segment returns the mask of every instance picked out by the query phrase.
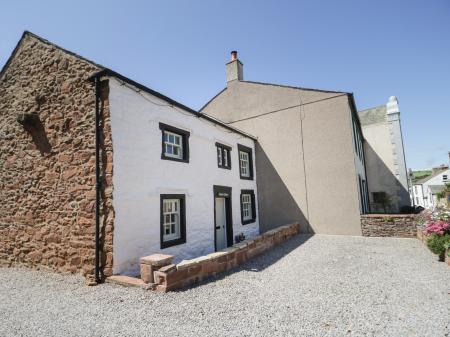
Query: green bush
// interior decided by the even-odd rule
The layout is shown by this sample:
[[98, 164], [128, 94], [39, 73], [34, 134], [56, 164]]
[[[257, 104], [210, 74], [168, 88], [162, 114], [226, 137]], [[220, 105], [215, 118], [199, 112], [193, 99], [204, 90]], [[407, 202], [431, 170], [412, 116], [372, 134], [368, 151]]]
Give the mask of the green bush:
[[448, 255], [450, 258], [450, 241], [444, 244], [444, 249], [448, 250], [447, 256]]
[[435, 254], [442, 256], [444, 253], [446, 248], [446, 244], [450, 243], [450, 236], [449, 234], [441, 235], [433, 234], [428, 238], [427, 243], [427, 245], [430, 250]]

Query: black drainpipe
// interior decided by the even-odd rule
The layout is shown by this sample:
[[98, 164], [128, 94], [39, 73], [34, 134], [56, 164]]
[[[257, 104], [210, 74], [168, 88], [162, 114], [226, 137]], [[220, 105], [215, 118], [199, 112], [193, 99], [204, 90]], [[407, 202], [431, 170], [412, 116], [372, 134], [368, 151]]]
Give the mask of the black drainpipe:
[[100, 195], [101, 191], [100, 168], [100, 109], [99, 105], [100, 93], [100, 88], [99, 79], [97, 75], [94, 80], [95, 82], [95, 145], [95, 174], [96, 184], [95, 186], [96, 190], [95, 213], [95, 280], [97, 283], [101, 283], [100, 270]]

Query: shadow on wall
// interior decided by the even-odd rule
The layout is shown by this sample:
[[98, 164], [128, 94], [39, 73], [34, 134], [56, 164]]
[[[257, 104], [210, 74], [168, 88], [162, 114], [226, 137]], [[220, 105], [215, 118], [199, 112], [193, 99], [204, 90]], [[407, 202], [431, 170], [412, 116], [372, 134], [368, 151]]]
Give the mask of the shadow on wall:
[[23, 125], [24, 129], [31, 135], [33, 143], [35, 144], [36, 148], [40, 151], [41, 155], [50, 154], [52, 149], [48, 139], [43, 125], [37, 114], [26, 114], [18, 118], [19, 123]]
[[301, 233], [313, 234], [314, 232], [308, 221], [274, 167], [260, 144], [256, 141], [256, 171], [258, 191], [258, 198], [260, 222], [260, 228], [261, 232], [265, 232], [271, 229], [287, 224], [298, 222], [300, 225]]
[[[400, 213], [401, 206], [411, 206], [409, 191], [403, 187], [403, 186], [396, 176], [391, 171], [382, 160], [366, 140], [365, 145], [366, 169], [371, 213]], [[374, 200], [374, 193], [378, 192], [385, 192], [387, 196], [384, 201], [378, 202], [380, 200]]]

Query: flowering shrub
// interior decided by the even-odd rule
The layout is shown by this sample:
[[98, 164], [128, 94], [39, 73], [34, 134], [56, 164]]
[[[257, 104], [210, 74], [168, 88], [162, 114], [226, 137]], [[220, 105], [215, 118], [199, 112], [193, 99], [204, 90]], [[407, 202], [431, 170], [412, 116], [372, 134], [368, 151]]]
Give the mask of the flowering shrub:
[[426, 225], [426, 232], [429, 234], [435, 234], [439, 235], [450, 234], [450, 223], [441, 220], [438, 220], [431, 222]]
[[427, 245], [430, 250], [434, 253], [438, 255], [441, 260], [443, 260], [445, 250], [450, 244], [450, 212], [448, 209], [440, 208], [431, 213], [423, 214], [425, 221], [426, 225], [425, 229], [427, 234], [431, 234], [427, 241]]

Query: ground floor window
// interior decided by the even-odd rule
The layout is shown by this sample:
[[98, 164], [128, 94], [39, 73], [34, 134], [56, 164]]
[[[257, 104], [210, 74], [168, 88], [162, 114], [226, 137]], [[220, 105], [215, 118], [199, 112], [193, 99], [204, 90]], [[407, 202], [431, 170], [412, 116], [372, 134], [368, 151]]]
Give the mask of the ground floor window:
[[185, 214], [185, 194], [163, 194], [160, 199], [161, 201], [161, 233], [160, 238], [161, 244], [161, 248], [165, 248], [176, 245], [181, 244], [186, 242], [186, 231], [185, 227], [186, 223]]
[[241, 220], [243, 225], [255, 222], [256, 217], [255, 202], [255, 198], [254, 191], [252, 190], [242, 190], [241, 193]]

